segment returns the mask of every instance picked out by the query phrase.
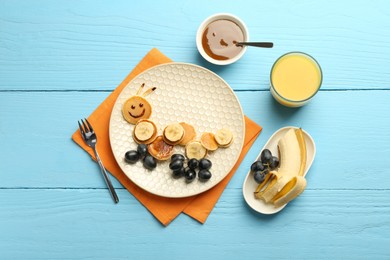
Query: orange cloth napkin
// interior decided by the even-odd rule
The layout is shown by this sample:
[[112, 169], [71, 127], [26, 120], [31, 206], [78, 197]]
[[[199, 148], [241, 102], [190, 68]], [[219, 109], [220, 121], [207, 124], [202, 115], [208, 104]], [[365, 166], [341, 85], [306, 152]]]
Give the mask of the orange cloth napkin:
[[[115, 159], [111, 149], [109, 138], [109, 123], [110, 117], [115, 101], [123, 89], [132, 79], [143, 71], [153, 66], [165, 63], [172, 62], [170, 59], [154, 48], [147, 54], [127, 77], [123, 81], [93, 113], [88, 118], [94, 129], [99, 139], [97, 146], [101, 160], [108, 171], [156, 217], [162, 224], [166, 226], [182, 212], [183, 212], [202, 223], [204, 223], [211, 212], [226, 186], [260, 132], [262, 128], [245, 116], [246, 129], [244, 146], [239, 159], [232, 170], [220, 183], [204, 193], [195, 196], [184, 198], [167, 198], [154, 195], [140, 188], [136, 185], [122, 172]], [[84, 143], [78, 129], [72, 136], [72, 139], [83, 149], [89, 153], [92, 159], [96, 161], [93, 150]]]

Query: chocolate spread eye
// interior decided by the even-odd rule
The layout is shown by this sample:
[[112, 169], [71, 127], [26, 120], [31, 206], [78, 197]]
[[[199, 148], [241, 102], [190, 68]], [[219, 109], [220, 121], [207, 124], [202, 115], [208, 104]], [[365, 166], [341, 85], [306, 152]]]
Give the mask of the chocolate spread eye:
[[133, 109], [135, 109], [135, 106], [133, 105], [130, 107]]
[[144, 104], [142, 103], [140, 103], [139, 106], [140, 107], [142, 108]]

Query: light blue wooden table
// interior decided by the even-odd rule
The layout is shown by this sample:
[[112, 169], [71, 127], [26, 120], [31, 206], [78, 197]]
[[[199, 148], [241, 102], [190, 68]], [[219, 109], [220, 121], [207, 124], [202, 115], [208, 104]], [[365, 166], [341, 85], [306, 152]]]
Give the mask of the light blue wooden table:
[[[245, 1], [136, 1], [0, 1], [0, 259], [262, 259], [272, 258], [313, 259], [390, 259], [390, 1]], [[155, 46], [173, 60], [192, 63], [207, 67], [225, 79], [235, 91], [247, 115], [265, 128], [224, 192], [206, 223], [202, 225], [184, 214], [165, 228], [130, 194], [115, 179], [114, 183], [121, 200], [117, 206], [113, 204], [96, 165], [70, 139], [79, 118], [89, 115], [109, 94], [148, 51]], [[317, 157], [307, 177], [309, 187], [300, 197], [277, 215], [265, 216], [257, 214], [248, 208], [242, 196], [242, 184], [248, 168], [264, 144], [273, 132], [286, 125], [302, 126], [313, 136], [317, 144]], [[195, 33], [199, 24], [208, 16], [220, 12], [230, 12], [240, 17], [248, 26], [252, 40], [274, 41], [274, 49], [249, 48], [241, 61], [226, 67], [213, 66], [200, 58], [195, 45]], [[321, 90], [310, 104], [300, 109], [287, 109], [274, 102], [269, 92], [269, 71], [275, 59], [284, 53], [296, 50], [312, 54], [322, 66], [324, 78]]]

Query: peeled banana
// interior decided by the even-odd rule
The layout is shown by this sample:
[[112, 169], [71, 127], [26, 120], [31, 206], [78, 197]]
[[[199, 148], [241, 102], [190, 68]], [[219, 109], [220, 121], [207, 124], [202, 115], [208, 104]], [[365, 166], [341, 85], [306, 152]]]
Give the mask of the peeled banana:
[[306, 164], [306, 146], [302, 129], [298, 129], [290, 128], [287, 132], [279, 141], [278, 144], [280, 166], [277, 171], [271, 171], [263, 182], [258, 187], [255, 192], [255, 198], [264, 200], [267, 203], [272, 203], [277, 207], [281, 206], [289, 202], [301, 194], [304, 190], [306, 186], [306, 179], [303, 177]]
[[279, 164], [280, 166], [278, 172], [283, 173], [283, 175], [296, 175], [299, 173], [301, 166], [301, 159], [300, 148], [296, 134], [295, 129], [291, 128], [278, 142], [279, 156]]

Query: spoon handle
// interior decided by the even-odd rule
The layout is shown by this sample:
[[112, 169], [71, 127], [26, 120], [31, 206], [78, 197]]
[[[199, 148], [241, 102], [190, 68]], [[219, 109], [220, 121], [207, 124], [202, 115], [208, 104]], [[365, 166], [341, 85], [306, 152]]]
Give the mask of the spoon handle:
[[249, 46], [262, 47], [267, 48], [271, 48], [273, 47], [273, 43], [271, 42], [239, 42], [235, 44], [238, 46], [245, 46], [243, 45]]

